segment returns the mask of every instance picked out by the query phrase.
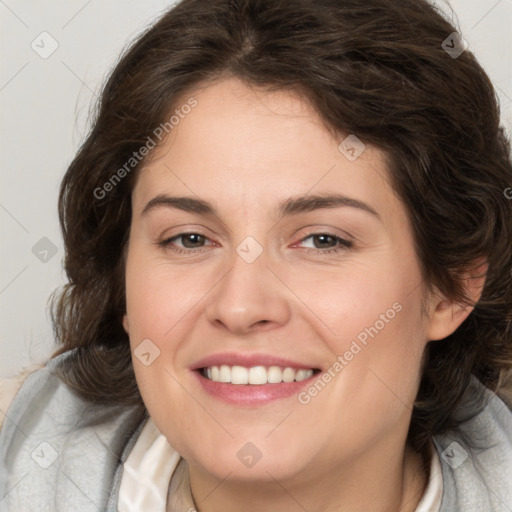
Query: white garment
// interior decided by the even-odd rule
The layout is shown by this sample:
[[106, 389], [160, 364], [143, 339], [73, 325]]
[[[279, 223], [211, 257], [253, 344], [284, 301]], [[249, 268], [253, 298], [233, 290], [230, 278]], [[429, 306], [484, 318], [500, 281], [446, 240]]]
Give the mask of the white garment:
[[440, 510], [443, 494], [443, 478], [441, 465], [439, 455], [432, 442], [431, 443], [431, 461], [429, 482], [428, 483], [424, 493], [414, 512], [437, 512]]
[[[166, 439], [158, 430], [150, 418], [144, 426], [125, 463], [120, 488], [118, 504], [118, 512], [145, 512], [149, 510], [153, 512], [196, 512], [191, 492], [187, 464], [169, 444]], [[430, 476], [426, 490], [415, 512], [439, 512], [443, 493], [443, 484], [441, 464], [436, 450], [431, 443], [432, 452]]]
[[118, 512], [140, 512], [144, 511], [161, 512], [166, 512], [167, 495], [171, 478], [180, 461], [180, 456], [169, 444], [167, 440], [159, 431], [150, 418], [144, 426], [127, 459], [124, 464], [118, 503]]

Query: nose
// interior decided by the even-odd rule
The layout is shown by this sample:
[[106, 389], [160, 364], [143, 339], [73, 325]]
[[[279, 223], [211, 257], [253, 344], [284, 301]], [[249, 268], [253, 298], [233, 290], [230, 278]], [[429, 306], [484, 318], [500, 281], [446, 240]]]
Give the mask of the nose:
[[236, 253], [231, 260], [232, 265], [212, 291], [206, 311], [207, 319], [218, 328], [222, 328], [238, 335], [270, 330], [284, 325], [289, 321], [291, 312], [289, 292], [283, 284], [276, 276], [275, 270], [271, 270], [267, 267], [269, 263], [267, 253], [265, 251], [254, 261], [249, 263]]

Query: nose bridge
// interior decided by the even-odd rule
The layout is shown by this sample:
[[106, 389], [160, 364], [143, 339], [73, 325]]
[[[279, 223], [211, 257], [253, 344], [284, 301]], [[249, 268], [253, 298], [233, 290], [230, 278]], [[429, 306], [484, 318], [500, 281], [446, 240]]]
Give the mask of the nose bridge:
[[270, 263], [270, 254], [254, 237], [248, 236], [235, 248], [235, 252], [230, 259], [230, 268], [218, 284], [207, 309], [207, 315], [210, 321], [217, 324], [223, 324], [226, 328], [239, 333], [243, 333], [264, 325], [281, 325], [287, 322], [290, 312], [287, 298], [284, 287], [267, 267]]

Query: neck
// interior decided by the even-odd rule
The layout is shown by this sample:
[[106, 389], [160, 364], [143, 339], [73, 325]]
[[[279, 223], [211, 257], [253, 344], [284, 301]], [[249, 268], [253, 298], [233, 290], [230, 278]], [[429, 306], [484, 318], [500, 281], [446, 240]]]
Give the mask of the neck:
[[241, 481], [228, 476], [220, 480], [194, 466], [189, 467], [191, 488], [198, 512], [223, 512], [227, 510], [244, 510], [244, 512], [260, 512], [264, 510], [279, 510], [283, 512], [392, 512], [414, 512], [423, 494], [427, 484], [428, 470], [422, 457], [406, 446], [401, 452], [396, 452], [385, 450], [378, 454], [373, 451], [370, 458], [363, 457], [347, 466], [321, 471], [321, 466], [311, 467], [291, 478], [278, 480], [268, 472], [265, 478], [254, 481]]

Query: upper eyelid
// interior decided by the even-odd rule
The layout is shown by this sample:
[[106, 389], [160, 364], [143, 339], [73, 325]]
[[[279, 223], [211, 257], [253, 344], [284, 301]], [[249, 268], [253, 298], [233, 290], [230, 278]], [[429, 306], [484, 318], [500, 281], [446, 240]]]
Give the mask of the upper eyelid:
[[[304, 226], [298, 230], [293, 230], [296, 232], [308, 232], [299, 239], [317, 234], [328, 234], [332, 236], [337, 237], [351, 241], [358, 239], [348, 232], [338, 228], [328, 227], [316, 227], [321, 225], [321, 223], [318, 224], [312, 224]], [[213, 237], [222, 237], [223, 235], [210, 228], [196, 227], [188, 227], [184, 225], [182, 226], [175, 226], [175, 228], [183, 229], [174, 235], [170, 236], [161, 236], [160, 238], [168, 239], [187, 234], [199, 234], [208, 238], [210, 237], [207, 232], [213, 233]]]

